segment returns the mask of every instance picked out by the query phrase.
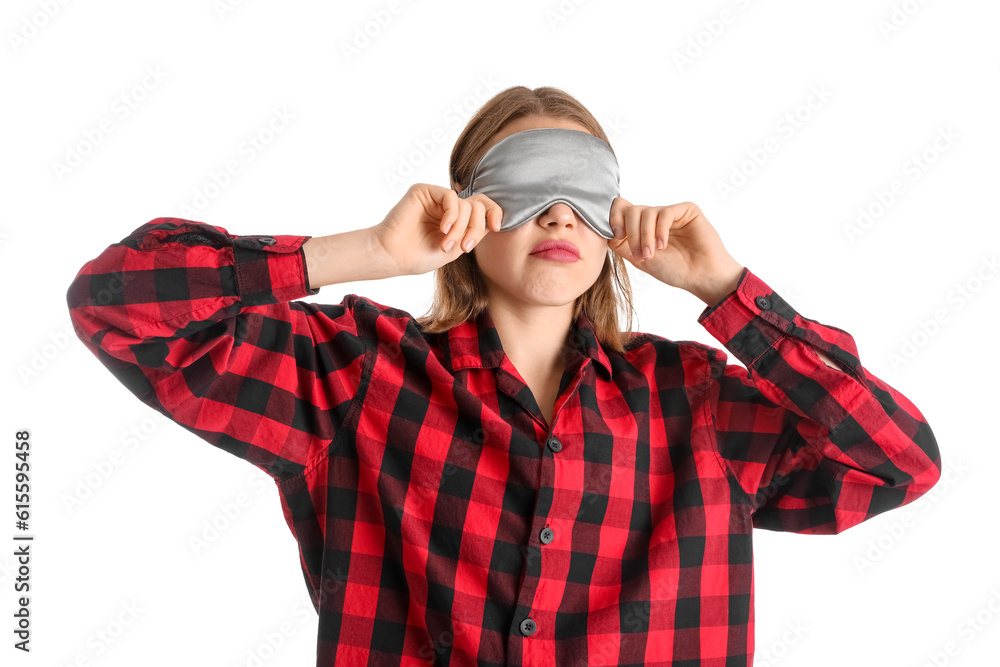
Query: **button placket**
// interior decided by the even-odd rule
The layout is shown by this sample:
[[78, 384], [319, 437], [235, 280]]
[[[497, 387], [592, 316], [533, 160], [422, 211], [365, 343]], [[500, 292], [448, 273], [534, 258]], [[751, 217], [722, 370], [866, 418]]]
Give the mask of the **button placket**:
[[[528, 636], [534, 634], [537, 629], [537, 625], [530, 616], [520, 622], [520, 630], [523, 635]], [[545, 526], [539, 533], [539, 539], [542, 544], [549, 544], [554, 540], [555, 536], [554, 530], [550, 526]], [[562, 443], [557, 437], [550, 435], [546, 441], [546, 445], [552, 452], [557, 453], [562, 450]]]

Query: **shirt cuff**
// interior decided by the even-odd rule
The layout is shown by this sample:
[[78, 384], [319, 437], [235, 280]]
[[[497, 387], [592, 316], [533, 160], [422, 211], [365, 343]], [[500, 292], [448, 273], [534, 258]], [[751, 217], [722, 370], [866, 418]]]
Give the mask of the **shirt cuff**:
[[312, 236], [292, 235], [265, 236], [261, 235], [236, 236], [232, 241], [236, 278], [242, 306], [254, 306], [294, 300], [303, 297], [317, 294], [320, 288], [309, 289], [306, 261], [301, 245]]
[[744, 266], [736, 288], [715, 305], [706, 307], [698, 317], [698, 322], [748, 367], [785, 335], [795, 327], [797, 312], [761, 279]]

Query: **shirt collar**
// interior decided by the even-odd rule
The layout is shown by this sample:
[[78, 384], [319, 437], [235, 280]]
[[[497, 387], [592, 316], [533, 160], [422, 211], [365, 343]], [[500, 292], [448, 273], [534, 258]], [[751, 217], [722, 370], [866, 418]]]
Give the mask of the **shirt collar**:
[[[447, 331], [447, 341], [451, 370], [455, 371], [470, 368], [499, 368], [505, 356], [495, 324], [487, 307], [477, 317], [455, 326]], [[567, 367], [571, 367], [580, 358], [592, 360], [606, 372], [606, 377], [610, 379], [612, 372], [611, 362], [599, 341], [592, 323], [582, 309], [567, 335], [565, 346], [567, 353]]]

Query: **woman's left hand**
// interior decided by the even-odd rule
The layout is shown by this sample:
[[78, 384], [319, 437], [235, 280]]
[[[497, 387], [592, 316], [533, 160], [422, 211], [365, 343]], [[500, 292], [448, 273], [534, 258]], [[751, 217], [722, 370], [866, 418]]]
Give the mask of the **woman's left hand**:
[[[657, 207], [634, 205], [618, 196], [612, 203], [610, 222], [616, 237], [609, 240], [609, 247], [640, 270], [649, 274], [666, 284], [688, 291], [711, 305], [734, 289], [743, 268], [726, 250], [719, 235], [696, 204], [689, 202]], [[644, 258], [643, 253], [647, 247], [649, 256]]]

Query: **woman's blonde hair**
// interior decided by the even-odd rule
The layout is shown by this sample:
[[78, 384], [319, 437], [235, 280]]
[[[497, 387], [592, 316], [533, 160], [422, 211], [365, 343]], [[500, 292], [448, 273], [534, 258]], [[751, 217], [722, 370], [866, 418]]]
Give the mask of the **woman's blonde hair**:
[[[594, 116], [576, 99], [562, 90], [552, 87], [539, 87], [532, 90], [523, 86], [515, 86], [500, 92], [484, 104], [471, 119], [458, 138], [451, 153], [449, 168], [451, 181], [463, 188], [467, 185], [474, 169], [491, 139], [508, 124], [516, 119], [527, 116], [554, 117], [578, 122], [611, 147], [607, 136]], [[631, 321], [634, 313], [631, 288], [624, 260], [609, 248], [602, 271], [593, 285], [576, 299], [573, 315], [574, 322], [582, 309], [594, 326], [595, 334], [603, 345], [621, 353], [632, 336]], [[472, 253], [463, 253], [456, 259], [435, 270], [436, 284], [433, 302], [427, 314], [416, 319], [426, 333], [443, 332], [465, 321], [476, 318], [488, 305], [485, 286]], [[623, 332], [619, 325], [618, 308], [619, 300], [626, 306], [628, 328]], [[622, 295], [620, 300], [615, 292], [615, 283]]]

